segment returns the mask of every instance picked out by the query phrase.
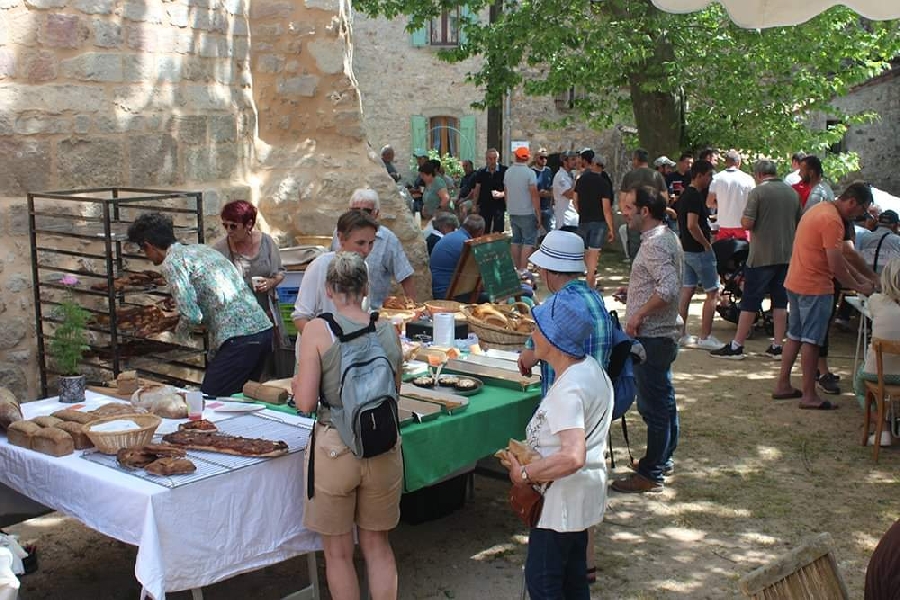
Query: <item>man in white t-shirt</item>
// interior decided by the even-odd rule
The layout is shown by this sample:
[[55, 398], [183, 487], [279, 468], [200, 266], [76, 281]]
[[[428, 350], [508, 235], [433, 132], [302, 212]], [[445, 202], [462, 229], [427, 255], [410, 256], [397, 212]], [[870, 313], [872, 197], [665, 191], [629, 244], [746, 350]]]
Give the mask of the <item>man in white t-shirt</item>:
[[740, 154], [735, 150], [729, 150], [725, 155], [726, 169], [715, 175], [710, 185], [707, 206], [711, 208], [717, 208], [717, 217], [718, 229], [715, 240], [732, 239], [748, 240], [748, 233], [741, 225], [741, 218], [745, 209], [750, 191], [756, 186], [754, 179], [749, 175], [740, 170], [741, 160]]
[[573, 202], [575, 183], [571, 176], [571, 171], [575, 166], [577, 154], [569, 150], [560, 154], [560, 167], [554, 177], [552, 185], [553, 199], [553, 207], [557, 229], [576, 232], [579, 222], [579, 216]]
[[531, 154], [527, 147], [518, 147], [514, 153], [515, 162], [504, 173], [504, 192], [512, 230], [512, 252], [514, 264], [520, 271], [527, 267], [528, 259], [536, 246], [538, 231], [542, 226], [541, 219], [539, 194], [537, 188], [537, 178], [535, 172], [527, 165]]
[[793, 186], [801, 181], [800, 166], [801, 161], [806, 157], [806, 153], [802, 152], [795, 152], [791, 158], [791, 167], [792, 171], [784, 177], [783, 181], [788, 185]]

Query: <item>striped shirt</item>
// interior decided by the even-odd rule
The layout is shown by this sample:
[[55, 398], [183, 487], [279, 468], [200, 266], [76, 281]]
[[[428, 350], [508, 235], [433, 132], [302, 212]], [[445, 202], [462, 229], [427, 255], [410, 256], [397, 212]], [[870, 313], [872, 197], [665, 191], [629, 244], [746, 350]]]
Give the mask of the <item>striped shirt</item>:
[[[585, 340], [584, 349], [586, 354], [595, 358], [605, 372], [609, 364], [610, 355], [613, 347], [613, 333], [614, 326], [610, 316], [605, 307], [602, 297], [582, 280], [575, 279], [569, 282], [564, 286], [576, 291], [584, 300], [587, 309], [593, 318], [594, 322], [594, 332]], [[546, 361], [541, 361], [541, 381], [542, 396], [546, 395], [548, 390], [556, 378], [556, 373]], [[530, 337], [525, 344], [526, 348], [533, 349], [535, 345]], [[541, 252], [547, 252], [547, 248], [542, 248]], [[549, 296], [544, 302], [550, 301]]]

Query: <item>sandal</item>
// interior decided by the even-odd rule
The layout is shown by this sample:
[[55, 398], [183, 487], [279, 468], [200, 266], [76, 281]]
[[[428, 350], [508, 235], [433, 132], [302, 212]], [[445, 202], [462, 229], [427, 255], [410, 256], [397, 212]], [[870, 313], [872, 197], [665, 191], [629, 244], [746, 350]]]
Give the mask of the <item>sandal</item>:
[[589, 585], [595, 583], [597, 579], [596, 576], [596, 567], [591, 567], [586, 569], [586, 580]]

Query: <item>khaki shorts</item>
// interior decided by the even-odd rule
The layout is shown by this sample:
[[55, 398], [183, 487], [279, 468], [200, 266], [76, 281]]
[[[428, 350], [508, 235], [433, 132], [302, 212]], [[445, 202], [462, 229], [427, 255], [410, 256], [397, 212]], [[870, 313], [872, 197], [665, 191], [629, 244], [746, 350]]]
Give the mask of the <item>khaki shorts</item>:
[[[342, 441], [337, 430], [331, 426], [316, 424], [315, 447], [314, 497], [310, 499], [306, 497], [304, 485], [304, 505], [303, 526], [322, 535], [343, 535], [351, 532], [354, 522], [361, 528], [373, 531], [386, 531], [395, 528], [399, 522], [400, 512], [399, 507], [403, 484], [403, 465], [400, 439], [392, 450], [373, 458], [365, 459], [356, 458]], [[308, 461], [307, 457], [306, 470], [308, 474]]]

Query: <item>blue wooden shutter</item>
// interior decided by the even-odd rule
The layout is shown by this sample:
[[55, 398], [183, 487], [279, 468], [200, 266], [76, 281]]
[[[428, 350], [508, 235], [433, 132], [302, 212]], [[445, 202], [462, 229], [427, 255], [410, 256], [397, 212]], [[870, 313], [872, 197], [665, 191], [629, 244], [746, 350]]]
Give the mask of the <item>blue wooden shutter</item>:
[[427, 23], [426, 25], [412, 32], [410, 37], [411, 45], [415, 47], [420, 47], [428, 45], [428, 28]]
[[411, 120], [412, 150], [422, 149], [426, 151], [430, 148], [430, 144], [428, 142], [428, 121], [426, 117], [417, 115], [412, 115]]
[[459, 120], [460, 139], [459, 144], [459, 156], [460, 160], [470, 160], [474, 161], [476, 157], [476, 116], [462, 116]]
[[459, 10], [460, 19], [459, 20], [458, 42], [460, 46], [466, 45], [467, 41], [465, 26], [469, 21], [471, 14], [469, 9], [466, 5], [462, 5]]

